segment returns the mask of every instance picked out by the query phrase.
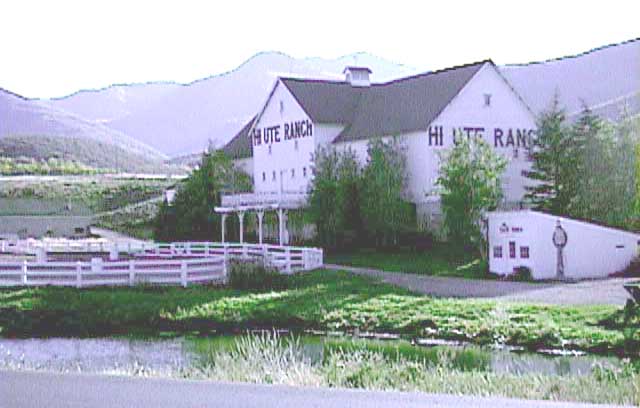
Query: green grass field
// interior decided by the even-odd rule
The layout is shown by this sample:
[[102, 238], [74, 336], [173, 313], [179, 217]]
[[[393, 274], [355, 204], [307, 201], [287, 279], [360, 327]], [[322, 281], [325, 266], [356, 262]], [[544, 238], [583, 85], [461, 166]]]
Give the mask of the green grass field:
[[438, 276], [450, 276], [474, 279], [489, 279], [493, 277], [487, 273], [487, 264], [477, 254], [465, 251], [449, 244], [437, 243], [428, 251], [413, 251], [402, 249], [392, 251], [379, 251], [371, 249], [363, 249], [348, 253], [329, 254], [325, 256], [325, 263], [378, 269], [390, 272], [400, 272]]
[[431, 298], [410, 293], [405, 290], [342, 272], [319, 270], [288, 278], [287, 289], [275, 292], [255, 293], [203, 286], [187, 288], [166, 287], [106, 288], [83, 290], [50, 287], [6, 289], [0, 291], [0, 335], [25, 337], [40, 336], [97, 336], [134, 333], [157, 335], [163, 332], [228, 331], [255, 328], [319, 329], [324, 330], [389, 332], [410, 336], [462, 340], [480, 344], [502, 343], [522, 346], [532, 349], [565, 347], [599, 352], [638, 353], [638, 321], [629, 326], [622, 323], [622, 309], [614, 306], [561, 306], [506, 303], [484, 300]]

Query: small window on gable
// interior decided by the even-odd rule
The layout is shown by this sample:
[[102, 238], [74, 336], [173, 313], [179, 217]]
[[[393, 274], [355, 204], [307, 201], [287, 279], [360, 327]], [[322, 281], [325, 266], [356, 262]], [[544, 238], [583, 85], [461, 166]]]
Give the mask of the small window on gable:
[[265, 182], [266, 180], [266, 172], [263, 172], [262, 175], [262, 181]]
[[291, 178], [295, 178], [295, 169], [292, 168], [291, 171]]
[[297, 138], [294, 142], [294, 149], [297, 150], [298, 150], [298, 142]]
[[284, 111], [284, 103], [281, 99], [279, 103], [280, 113], [282, 114]]
[[305, 167], [303, 167], [303, 177], [306, 178], [307, 176], [307, 168]]
[[502, 253], [502, 246], [494, 246], [493, 249], [493, 257], [496, 258], [502, 258], [503, 254]]
[[272, 153], [272, 145], [269, 145], [268, 148], [268, 154], [271, 155]]
[[484, 99], [484, 106], [487, 107], [491, 105], [491, 99], [492, 95], [488, 93], [486, 93], [483, 95]]
[[275, 169], [272, 173], [272, 180], [275, 181], [276, 179], [276, 173]]

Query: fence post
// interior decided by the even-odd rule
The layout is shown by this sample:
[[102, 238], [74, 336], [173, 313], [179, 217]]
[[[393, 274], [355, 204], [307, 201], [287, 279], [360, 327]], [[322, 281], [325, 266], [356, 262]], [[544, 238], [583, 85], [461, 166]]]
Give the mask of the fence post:
[[181, 263], [181, 283], [183, 288], [186, 288], [187, 286], [187, 267], [186, 260], [182, 260]]
[[263, 262], [265, 266], [269, 266], [271, 264], [269, 259], [269, 255], [267, 246], [263, 244], [262, 246], [262, 250]]
[[308, 257], [309, 253], [307, 249], [302, 249], [302, 250], [303, 270], [306, 271], [309, 269], [308, 262]]
[[76, 286], [77, 288], [81, 288], [82, 284], [82, 274], [81, 276], [82, 270], [82, 266], [80, 261], [77, 261], [76, 264]]
[[226, 246], [224, 247], [223, 264], [223, 278], [226, 279], [228, 270], [228, 262], [226, 252]]
[[22, 281], [23, 285], [26, 285], [27, 283], [27, 279], [28, 265], [26, 260], [24, 260], [22, 264]]
[[135, 265], [134, 260], [130, 259], [128, 262], [129, 276], [129, 286], [134, 286], [135, 278]]
[[292, 273], [291, 262], [291, 255], [290, 248], [288, 247], [285, 248], [286, 262], [285, 269], [287, 274], [291, 274]]

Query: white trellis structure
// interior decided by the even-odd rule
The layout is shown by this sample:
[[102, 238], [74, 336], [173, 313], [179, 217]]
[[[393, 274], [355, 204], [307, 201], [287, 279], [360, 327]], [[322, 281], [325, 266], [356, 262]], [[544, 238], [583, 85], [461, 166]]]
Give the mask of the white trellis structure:
[[242, 245], [244, 242], [244, 224], [245, 214], [250, 213], [255, 213], [258, 221], [258, 243], [263, 245], [263, 223], [265, 212], [270, 211], [274, 211], [278, 217], [278, 241], [280, 246], [287, 245], [287, 214], [289, 210], [296, 209], [303, 207], [307, 204], [309, 194], [300, 192], [276, 192], [270, 193], [266, 193], [249, 193], [241, 194], [223, 195], [221, 199], [221, 206], [214, 208], [216, 212], [221, 214], [222, 221], [221, 236], [221, 241], [225, 243], [226, 225], [226, 219], [229, 214], [236, 214], [239, 221], [239, 240]]

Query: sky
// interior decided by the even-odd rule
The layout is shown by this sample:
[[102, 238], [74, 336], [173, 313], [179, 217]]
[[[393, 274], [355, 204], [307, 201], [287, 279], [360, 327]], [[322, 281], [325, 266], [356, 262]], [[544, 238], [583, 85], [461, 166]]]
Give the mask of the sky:
[[133, 0], [85, 1], [60, 0], [52, 1], [21, 0], [0, 2], [0, 87], [27, 97], [60, 97], [82, 89], [95, 89], [118, 83], [161, 81], [187, 82], [232, 70], [257, 53], [265, 51], [279, 51], [297, 58], [314, 57], [335, 58], [357, 52], [364, 52], [426, 71], [489, 58], [498, 64], [523, 63], [576, 54], [596, 47], [640, 37], [640, 5], [631, 0], [583, 1], [538, 0], [534, 1], [384, 1], [259, 1], [137, 1]]

